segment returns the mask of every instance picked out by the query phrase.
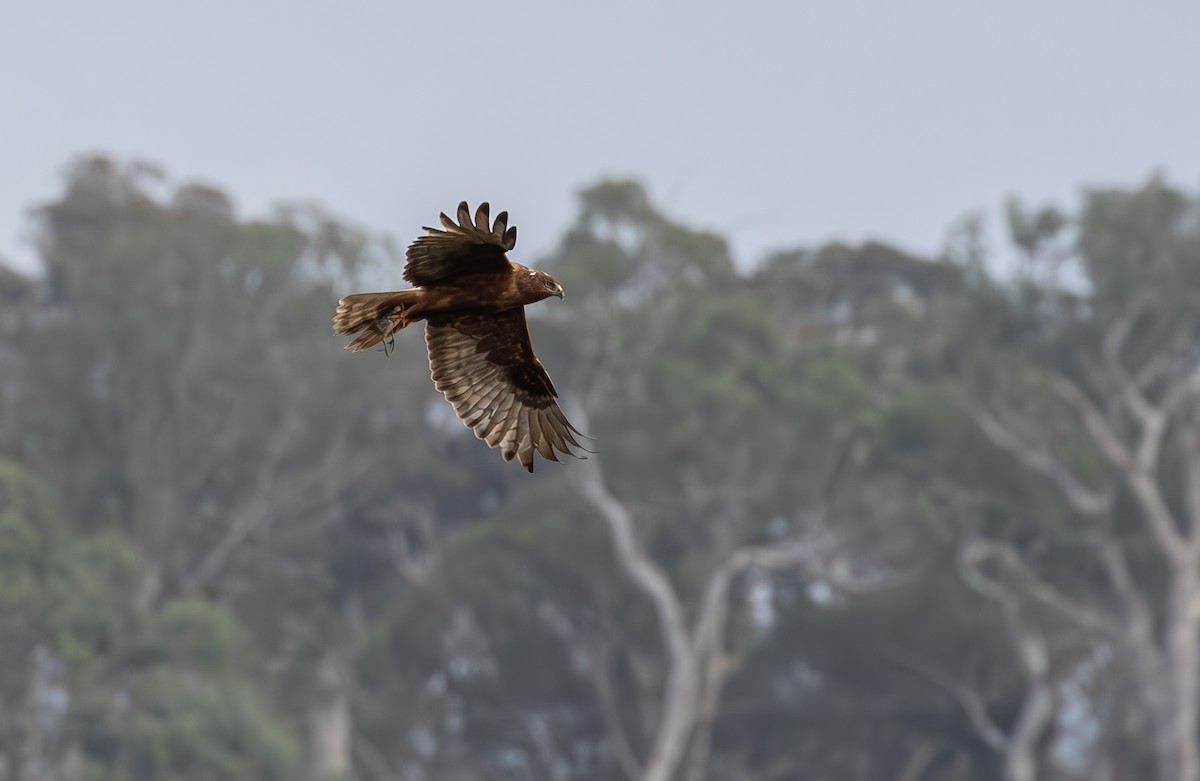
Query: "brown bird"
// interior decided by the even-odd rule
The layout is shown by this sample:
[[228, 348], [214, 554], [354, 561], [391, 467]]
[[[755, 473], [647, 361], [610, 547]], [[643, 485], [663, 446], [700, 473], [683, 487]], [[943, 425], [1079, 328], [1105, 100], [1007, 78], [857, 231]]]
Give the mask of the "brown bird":
[[429, 362], [434, 383], [450, 402], [459, 418], [492, 448], [499, 447], [506, 462], [515, 458], [532, 473], [535, 450], [548, 460], [558, 461], [555, 451], [578, 458], [572, 447], [587, 450], [573, 436], [580, 433], [567, 419], [556, 401], [557, 392], [543, 365], [534, 354], [523, 307], [552, 296], [563, 298], [563, 286], [551, 275], [508, 260], [506, 253], [516, 245], [516, 227], [507, 227], [507, 212], [501, 212], [489, 226], [489, 204], [481, 203], [472, 222], [466, 201], [458, 206], [458, 223], [441, 213], [442, 230], [431, 228], [409, 246], [403, 278], [415, 287], [400, 291], [349, 295], [340, 300], [333, 323], [336, 334], [357, 335], [346, 348], [358, 352], [382, 343], [387, 352], [397, 331], [416, 321], [425, 320]]

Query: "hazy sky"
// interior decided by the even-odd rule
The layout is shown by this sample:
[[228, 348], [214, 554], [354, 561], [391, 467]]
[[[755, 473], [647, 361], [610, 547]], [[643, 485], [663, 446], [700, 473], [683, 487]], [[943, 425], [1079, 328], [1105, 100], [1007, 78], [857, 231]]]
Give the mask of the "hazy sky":
[[48, 0], [0, 7], [0, 255], [30, 264], [28, 208], [56, 193], [65, 163], [80, 152], [96, 150], [159, 162], [175, 180], [204, 179], [228, 189], [243, 213], [260, 214], [278, 200], [314, 200], [360, 224], [407, 240], [460, 200], [489, 200], [520, 226], [524, 260], [550, 248], [575, 210], [575, 191], [603, 176], [637, 176], [669, 215], [730, 235], [740, 261], [753, 261], [772, 248], [878, 236], [918, 251], [937, 251], [949, 223], [969, 209], [996, 209], [1008, 193], [1070, 203], [1083, 184], [1135, 184], [1157, 169], [1188, 188], [1200, 184], [1200, 3], [911, 0], [904, 2], [475, 2], [122, 1]]

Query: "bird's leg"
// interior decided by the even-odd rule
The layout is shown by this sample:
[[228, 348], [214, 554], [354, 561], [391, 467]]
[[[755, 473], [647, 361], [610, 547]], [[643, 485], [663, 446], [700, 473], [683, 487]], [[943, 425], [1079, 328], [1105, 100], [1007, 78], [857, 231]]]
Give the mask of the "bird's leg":
[[381, 338], [381, 348], [385, 355], [389, 355], [394, 349], [394, 335], [392, 319], [389, 317], [378, 317], [371, 326]]
[[393, 318], [395, 322], [394, 330], [401, 330], [409, 325], [409, 321], [405, 312], [406, 306], [396, 306], [393, 310]]
[[377, 318], [374, 324], [377, 333], [381, 335], [383, 352], [387, 355], [394, 351], [395, 332], [404, 328], [408, 325], [408, 321], [403, 312], [403, 307], [398, 306], [393, 308], [389, 315]]

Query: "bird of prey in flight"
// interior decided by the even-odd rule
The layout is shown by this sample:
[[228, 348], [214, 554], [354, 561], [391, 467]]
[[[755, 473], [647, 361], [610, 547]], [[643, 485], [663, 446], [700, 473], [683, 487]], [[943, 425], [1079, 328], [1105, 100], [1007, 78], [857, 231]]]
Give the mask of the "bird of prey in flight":
[[499, 447], [506, 462], [515, 458], [532, 473], [535, 450], [548, 460], [558, 461], [555, 451], [582, 459], [571, 447], [586, 450], [573, 436], [580, 433], [567, 419], [557, 402], [557, 390], [533, 350], [523, 307], [552, 296], [563, 298], [563, 287], [553, 276], [509, 260], [505, 253], [515, 247], [516, 228], [507, 226], [507, 212], [503, 212], [489, 225], [489, 204], [481, 203], [472, 221], [467, 202], [459, 204], [457, 224], [444, 213], [440, 214], [442, 229], [429, 228], [409, 246], [403, 278], [415, 287], [401, 291], [353, 294], [340, 299], [333, 322], [336, 334], [357, 335], [346, 347], [358, 352], [380, 344], [389, 349], [395, 333], [415, 321], [426, 321], [426, 343], [433, 382], [450, 402], [459, 418], [492, 448]]

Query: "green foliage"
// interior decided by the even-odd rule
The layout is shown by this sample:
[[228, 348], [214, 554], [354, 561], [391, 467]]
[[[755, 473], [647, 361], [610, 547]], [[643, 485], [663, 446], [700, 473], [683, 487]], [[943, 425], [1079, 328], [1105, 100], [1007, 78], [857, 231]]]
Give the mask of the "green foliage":
[[134, 547], [121, 532], [110, 530], [92, 536], [63, 542], [62, 554], [70, 564], [65, 569], [64, 576], [55, 586], [54, 595], [59, 607], [55, 647], [70, 667], [82, 673], [121, 650], [141, 630], [142, 618], [137, 608], [139, 586], [145, 572]]
[[236, 619], [227, 608], [200, 599], [189, 599], [171, 603], [163, 608], [149, 629], [149, 635], [164, 657], [177, 664], [193, 669], [218, 671], [230, 668], [239, 657], [242, 650]]
[[85, 777], [93, 779], [120, 779], [124, 781], [183, 781], [191, 779], [250, 778], [272, 781], [290, 781], [296, 778], [302, 762], [297, 740], [276, 720], [247, 682], [184, 678], [171, 674], [159, 674], [148, 677], [135, 698], [135, 706], [127, 716], [111, 717], [107, 724], [96, 725], [85, 741], [88, 757]]
[[9, 461], [0, 461], [0, 615], [16, 616], [29, 611], [40, 612], [47, 584], [58, 575], [55, 546], [60, 543], [61, 529], [49, 508], [44, 490], [25, 469]]
[[1031, 258], [1038, 256], [1044, 247], [1055, 239], [1066, 225], [1066, 217], [1054, 207], [1046, 207], [1034, 213], [1027, 212], [1016, 198], [1009, 200], [1006, 205], [1006, 213], [1010, 236], [1014, 244], [1026, 253]]
[[580, 191], [580, 217], [583, 222], [598, 218], [614, 224], [626, 221], [633, 223], [655, 222], [660, 218], [652, 205], [644, 188], [639, 182], [631, 180], [606, 180]]
[[1197, 278], [1195, 259], [1200, 246], [1200, 231], [1195, 220], [1195, 205], [1184, 195], [1155, 177], [1138, 191], [1099, 190], [1089, 193], [1082, 215], [1080, 245], [1090, 280], [1095, 285], [1097, 301], [1103, 307], [1125, 302], [1138, 291], [1150, 288], [1161, 294], [1194, 291]]
[[[598, 628], [615, 617], [629, 619], [629, 630], [645, 626], [649, 616], [613, 571], [608, 540], [600, 524], [582, 514], [560, 490], [535, 487], [524, 492], [494, 518], [463, 533], [444, 551], [440, 572], [400, 602], [387, 623], [388, 631], [376, 637], [363, 674], [383, 686], [388, 735], [413, 722], [395, 723], [399, 714], [418, 720], [460, 698], [476, 703], [464, 715], [463, 733], [443, 736], [448, 741], [466, 740], [476, 751], [501, 750], [513, 739], [511, 729], [528, 712], [544, 712], [569, 731], [597, 718], [590, 707], [578, 708], [588, 697], [588, 679], [565, 636], [572, 636], [585, 646]], [[537, 508], [562, 507], [561, 514], [537, 513]], [[583, 733], [577, 739], [594, 741], [596, 736]]]

